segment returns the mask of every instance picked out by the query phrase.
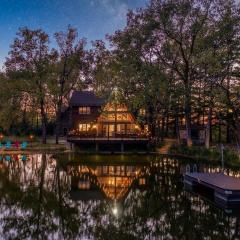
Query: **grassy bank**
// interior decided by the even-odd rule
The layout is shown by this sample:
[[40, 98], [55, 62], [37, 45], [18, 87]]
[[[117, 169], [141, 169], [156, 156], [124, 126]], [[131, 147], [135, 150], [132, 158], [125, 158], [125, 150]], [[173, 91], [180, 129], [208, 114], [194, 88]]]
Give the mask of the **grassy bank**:
[[[195, 146], [189, 147], [181, 145], [172, 145], [169, 150], [169, 154], [179, 155], [181, 156], [185, 156], [199, 160], [203, 160], [207, 161], [216, 162], [220, 163], [222, 155], [221, 156], [221, 151], [219, 146], [214, 146], [208, 149], [204, 147], [200, 146]], [[224, 161], [224, 165], [227, 166], [240, 167], [240, 153], [236, 150], [233, 148], [229, 147], [225, 147], [223, 151]]]
[[5, 142], [10, 141], [13, 143], [17, 142], [21, 143], [25, 141], [27, 142], [27, 147], [24, 149], [17, 149], [12, 146], [11, 148], [7, 149], [3, 147], [4, 148], [0, 149], [0, 153], [12, 153], [10, 154], [25, 152], [23, 153], [42, 152], [60, 152], [65, 151], [69, 148], [68, 147], [65, 140], [63, 139], [58, 143], [60, 144], [55, 144], [55, 139], [53, 138], [48, 138], [47, 140], [47, 144], [42, 144], [41, 139], [37, 137], [35, 137], [31, 139], [28, 136], [24, 137], [25, 136], [19, 137], [13, 136], [9, 136], [2, 139], [1, 138], [1, 143], [7, 143]]

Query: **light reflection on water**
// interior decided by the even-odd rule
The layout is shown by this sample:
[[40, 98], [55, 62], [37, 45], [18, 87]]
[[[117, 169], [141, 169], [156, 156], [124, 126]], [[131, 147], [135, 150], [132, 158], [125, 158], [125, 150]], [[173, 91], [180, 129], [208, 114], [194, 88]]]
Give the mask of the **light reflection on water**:
[[[26, 161], [0, 161], [0, 233], [1, 239], [239, 239], [239, 217], [237, 211], [231, 213], [231, 209], [220, 209], [206, 198], [183, 190], [182, 175], [185, 171], [187, 162], [182, 160], [156, 156], [85, 156], [63, 155], [56, 157], [49, 155], [34, 154], [29, 156]], [[201, 171], [215, 172], [220, 170], [219, 166], [213, 166], [202, 164], [196, 167]], [[239, 177], [239, 171], [227, 169], [227, 174]], [[191, 166], [195, 165], [191, 161]]]

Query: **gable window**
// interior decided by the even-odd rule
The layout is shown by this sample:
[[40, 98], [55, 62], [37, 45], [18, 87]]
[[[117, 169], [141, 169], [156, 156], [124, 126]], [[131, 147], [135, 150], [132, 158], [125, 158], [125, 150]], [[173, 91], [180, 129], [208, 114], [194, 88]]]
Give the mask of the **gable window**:
[[79, 107], [79, 114], [90, 114], [90, 107]]

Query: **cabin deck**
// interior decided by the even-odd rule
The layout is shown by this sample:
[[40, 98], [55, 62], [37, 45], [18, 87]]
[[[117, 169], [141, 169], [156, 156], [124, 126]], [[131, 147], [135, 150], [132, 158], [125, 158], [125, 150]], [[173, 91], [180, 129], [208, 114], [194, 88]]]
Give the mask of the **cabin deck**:
[[70, 136], [66, 139], [70, 142], [83, 141], [96, 141], [100, 142], [111, 141], [115, 142], [120, 141], [149, 141], [149, 139], [145, 137], [88, 137], [74, 136]]
[[143, 137], [104, 137], [100, 136], [96, 137], [68, 136], [67, 141], [74, 145], [83, 149], [86, 149], [90, 147], [90, 148], [94, 146], [96, 152], [99, 152], [109, 150], [112, 152], [123, 152], [128, 151], [132, 148], [135, 152], [137, 148], [143, 150], [148, 151], [149, 138]]
[[220, 201], [226, 204], [236, 203], [240, 204], [240, 179], [234, 177], [228, 176], [222, 173], [199, 173], [193, 172], [195, 173], [186, 173], [184, 176], [184, 184], [185, 184], [191, 187], [201, 186], [209, 188], [213, 190], [214, 192], [214, 196], [216, 201]]

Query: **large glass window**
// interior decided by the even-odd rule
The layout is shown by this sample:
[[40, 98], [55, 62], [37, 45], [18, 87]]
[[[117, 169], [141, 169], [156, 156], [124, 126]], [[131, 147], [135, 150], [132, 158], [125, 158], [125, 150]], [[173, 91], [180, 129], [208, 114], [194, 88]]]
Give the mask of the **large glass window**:
[[131, 122], [132, 120], [131, 114], [129, 113], [117, 113], [116, 115], [112, 113], [104, 113], [101, 115], [101, 119], [104, 121], [113, 121], [117, 120], [115, 121], [127, 122]]
[[91, 111], [90, 107], [79, 107], [79, 114], [90, 114]]
[[117, 124], [117, 132], [120, 133], [125, 133], [125, 124]]
[[91, 127], [90, 124], [79, 124], [79, 131], [84, 132], [85, 131], [89, 131], [90, 127]]

